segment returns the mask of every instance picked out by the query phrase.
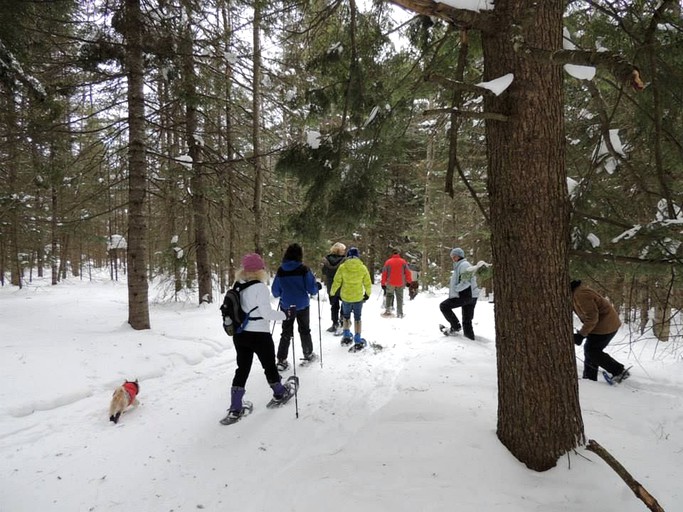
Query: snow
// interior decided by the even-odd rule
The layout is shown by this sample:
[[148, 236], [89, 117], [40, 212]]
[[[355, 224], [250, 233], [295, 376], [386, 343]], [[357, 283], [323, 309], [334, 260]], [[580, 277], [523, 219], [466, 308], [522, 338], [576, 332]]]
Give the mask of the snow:
[[188, 154], [186, 154], [180, 155], [175, 158], [176, 161], [181, 164], [184, 168], [188, 169], [192, 169], [193, 161], [192, 157]]
[[314, 130], [308, 130], [304, 133], [306, 133], [306, 144], [313, 149], [317, 149], [320, 147], [321, 137], [321, 132]]
[[109, 239], [107, 243], [107, 251], [114, 249], [127, 249], [127, 242], [124, 236], [116, 234], [113, 234]]
[[[532, 472], [511, 455], [496, 437], [497, 393], [493, 304], [481, 299], [475, 312], [476, 341], [440, 335], [436, 325], [443, 322], [438, 306], [446, 291], [421, 292], [414, 301], [405, 301], [405, 319], [381, 319], [381, 290], [377, 286], [363, 310], [363, 336], [384, 346], [384, 351], [349, 354], [325, 328], [330, 324], [327, 298], [311, 302], [312, 332], [317, 352], [322, 344], [322, 364], [296, 369], [302, 383], [297, 402], [272, 411], [264, 407], [271, 394], [257, 361], [252, 368], [245, 397], [254, 402], [254, 413], [234, 426], [221, 426], [218, 421], [225, 414], [236, 360], [231, 340], [221, 329], [218, 305], [158, 301], [163, 285], [150, 288], [152, 330], [133, 331], [127, 323], [127, 289], [125, 283], [109, 281], [105, 272], [89, 281], [73, 278], [51, 287], [49, 276], [21, 288], [0, 287], [0, 375], [0, 510], [14, 512], [238, 510], [245, 511], [330, 511], [586, 512], [641, 512], [646, 508], [602, 459], [582, 448], [560, 459], [556, 468], [543, 473]], [[657, 344], [648, 330], [643, 336], [625, 326], [608, 348], [614, 357], [632, 367], [632, 378], [618, 386], [579, 380], [580, 396], [587, 437], [598, 441], [615, 456], [667, 511], [677, 510], [683, 500], [680, 483], [683, 477], [683, 367], [680, 328], [677, 340]], [[107, 409], [113, 389], [127, 378], [140, 380], [140, 406], [124, 414], [116, 426], [108, 420]], [[582, 349], [576, 348], [578, 369], [582, 369]], [[294, 345], [298, 358], [301, 345], [297, 334]]]
[[364, 128], [368, 126], [374, 120], [377, 115], [379, 111], [379, 106], [374, 106], [371, 112], [366, 120], [363, 125]]
[[503, 92], [510, 86], [514, 79], [514, 74], [510, 73], [493, 80], [485, 82], [481, 82], [475, 85], [479, 87], [487, 89], [492, 92], [497, 96], [498, 96]]
[[587, 238], [593, 249], [594, 248], [600, 247], [600, 240], [598, 236], [593, 233], [588, 233]]
[[[564, 67], [565, 71], [571, 76], [580, 80], [592, 80], [596, 73], [596, 68], [591, 66], [585, 66], [570, 64], [566, 64]], [[572, 41], [570, 32], [565, 26], [563, 29], [563, 48], [566, 50], [575, 50], [576, 46]]]
[[467, 10], [478, 12], [488, 10], [494, 10], [494, 0], [441, 0], [439, 3], [453, 7], [453, 8]]
[[[597, 159], [604, 157], [602, 164], [608, 174], [613, 174], [619, 164], [616, 159], [612, 157], [609, 150], [606, 142], [603, 137], [598, 147], [596, 148], [595, 155]], [[624, 146], [619, 136], [619, 129], [609, 129], [609, 135], [610, 143], [615, 153], [622, 156], [626, 155]]]

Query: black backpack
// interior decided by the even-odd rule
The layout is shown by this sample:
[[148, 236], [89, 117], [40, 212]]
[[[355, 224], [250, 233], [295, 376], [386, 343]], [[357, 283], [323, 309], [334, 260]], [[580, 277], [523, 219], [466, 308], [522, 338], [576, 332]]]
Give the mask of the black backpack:
[[245, 312], [241, 305], [241, 299], [240, 292], [252, 285], [261, 282], [257, 280], [253, 280], [244, 283], [236, 282], [231, 289], [226, 292], [223, 303], [220, 308], [223, 319], [223, 327], [225, 331], [229, 336], [233, 336], [242, 332], [250, 320], [255, 320], [262, 319], [262, 317], [251, 317], [249, 316], [257, 307], [252, 308], [249, 312]]

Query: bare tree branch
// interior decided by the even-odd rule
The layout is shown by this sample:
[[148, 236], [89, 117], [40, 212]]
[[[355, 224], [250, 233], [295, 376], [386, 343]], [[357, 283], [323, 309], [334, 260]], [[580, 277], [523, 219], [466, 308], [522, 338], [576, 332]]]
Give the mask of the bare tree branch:
[[428, 109], [423, 112], [424, 115], [449, 114], [464, 118], [473, 119], [487, 119], [501, 121], [507, 121], [509, 117], [502, 114], [460, 110], [453, 108], [444, 108], [440, 109]]
[[594, 440], [589, 440], [586, 448], [599, 456], [616, 472], [634, 493], [652, 512], [665, 512], [654, 497], [637, 481], [631, 475], [607, 450]]

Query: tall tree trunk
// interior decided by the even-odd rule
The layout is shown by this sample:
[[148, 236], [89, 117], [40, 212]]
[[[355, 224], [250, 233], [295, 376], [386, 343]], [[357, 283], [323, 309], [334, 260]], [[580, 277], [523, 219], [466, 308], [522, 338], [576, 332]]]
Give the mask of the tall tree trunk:
[[533, 60], [515, 52], [512, 43], [519, 34], [514, 32], [516, 26], [528, 45], [547, 50], [561, 49], [564, 1], [497, 0], [495, 10], [500, 23], [496, 30], [482, 34], [486, 81], [514, 72], [514, 81], [508, 90], [499, 96], [485, 95], [485, 112], [507, 115], [508, 121], [487, 120], [488, 190], [490, 196], [492, 245], [496, 299], [495, 315], [498, 375], [498, 437], [513, 455], [532, 469], [542, 471], [553, 467], [560, 456], [585, 441], [579, 399], [572, 330], [568, 264], [569, 230], [569, 204], [565, 170], [562, 71], [560, 66]]
[[182, 47], [181, 51], [183, 62], [183, 78], [186, 106], [186, 137], [192, 164], [191, 188], [192, 192], [192, 203], [194, 219], [194, 228], [199, 300], [200, 304], [204, 302], [213, 303], [212, 293], [211, 270], [208, 247], [207, 222], [207, 208], [204, 187], [201, 147], [201, 140], [198, 136], [196, 77], [194, 72], [193, 41], [191, 25], [191, 7], [188, 2], [184, 2], [188, 22], [183, 29]]
[[126, 0], [124, 5], [126, 21], [125, 25], [126, 53], [125, 60], [128, 85], [127, 89], [129, 142], [128, 156], [129, 170], [129, 211], [127, 265], [128, 269], [128, 322], [135, 330], [150, 329], [146, 265], [147, 221], [144, 208], [146, 192], [145, 130], [143, 76], [142, 27], [140, 0]]
[[[225, 213], [222, 217], [222, 221], [228, 223], [228, 232], [226, 253], [227, 257], [227, 284], [230, 285], [234, 280], [236, 268], [235, 261], [235, 240], [236, 236], [235, 221], [235, 204], [233, 186], [235, 169], [233, 154], [232, 106], [232, 88], [233, 70], [231, 62], [227, 58], [225, 71], [224, 108], [225, 119], [224, 140], [224, 145], [226, 153], [227, 165], [225, 172], [220, 173], [226, 191], [225, 198]], [[221, 11], [223, 23], [224, 44], [226, 51], [230, 46], [232, 35], [232, 21], [229, 14], [230, 0], [226, 0], [221, 6]], [[221, 281], [221, 293], [225, 293], [225, 283]], [[225, 265], [221, 265], [221, 278], [223, 279]], [[220, 247], [226, 247], [224, 239]]]
[[261, 23], [261, 9], [260, 0], [255, 0], [254, 5], [253, 36], [253, 81], [252, 86], [253, 90], [252, 107], [253, 120], [252, 121], [252, 143], [253, 149], [254, 181], [254, 189], [253, 208], [255, 225], [254, 228], [254, 250], [259, 253], [263, 253], [262, 246], [262, 202], [263, 180], [262, 159], [260, 155], [260, 109], [261, 47], [260, 35]]
[[[58, 256], [59, 246], [58, 223], [58, 195], [57, 186], [54, 182], [56, 181], [53, 176], [51, 188], [51, 219], [50, 223], [51, 245], [50, 263], [51, 269], [51, 284], [54, 285], [58, 284], [59, 280], [59, 273]], [[54, 147], [51, 159], [54, 163]]]
[[17, 107], [15, 100], [14, 94], [9, 94], [6, 105], [7, 107], [7, 122], [9, 127], [8, 142], [7, 148], [8, 152], [7, 164], [8, 178], [8, 187], [10, 199], [9, 212], [9, 225], [8, 234], [10, 254], [10, 281], [12, 285], [22, 287], [22, 279], [21, 264], [19, 256], [19, 209], [21, 206], [19, 199], [17, 178], [18, 176], [18, 166], [20, 161], [17, 156], [18, 142], [18, 137], [12, 134], [19, 133], [19, 126], [16, 113]]

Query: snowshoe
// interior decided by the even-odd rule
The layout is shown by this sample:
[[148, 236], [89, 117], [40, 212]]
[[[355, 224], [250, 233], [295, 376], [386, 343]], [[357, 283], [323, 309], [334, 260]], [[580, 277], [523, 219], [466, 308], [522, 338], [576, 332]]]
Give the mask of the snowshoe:
[[310, 354], [300, 359], [300, 366], [303, 367], [307, 366], [311, 363], [318, 360], [319, 358], [317, 354], [313, 353]]
[[461, 327], [459, 327], [455, 329], [451, 327], [447, 327], [441, 324], [439, 324], [439, 328], [442, 333], [446, 336], [453, 336], [457, 334], [461, 329]]
[[350, 331], [348, 330], [344, 330], [342, 336], [341, 345], [343, 346], [347, 346], [353, 343], [353, 337]]
[[228, 411], [228, 413], [223, 419], [219, 420], [222, 425], [230, 425], [235, 423], [239, 421], [244, 417], [250, 414], [253, 410], [253, 406], [252, 402], [244, 400], [242, 403], [242, 411]]
[[606, 382], [610, 385], [618, 384], [630, 377], [630, 372], [628, 371], [631, 367], [624, 369], [621, 374], [615, 375], [610, 375], [607, 371], [602, 371], [602, 375]]
[[332, 326], [326, 329], [326, 333], [327, 332], [333, 333], [337, 331], [337, 326], [338, 325], [334, 324]]
[[298, 389], [299, 384], [299, 380], [297, 376], [289, 376], [283, 384], [286, 391], [281, 397], [274, 397], [270, 400], [266, 406], [268, 408], [273, 408], [280, 407], [286, 404], [296, 393]]
[[352, 346], [349, 348], [349, 352], [357, 352], [363, 350], [367, 345], [367, 341], [364, 339], [360, 339], [360, 341], [354, 341]]
[[277, 362], [276, 366], [279, 372], [280, 371], [284, 371], [288, 369], [289, 368], [289, 364], [287, 360], [281, 360]]
[[390, 318], [394, 316], [392, 312], [388, 310], [387, 310], [381, 313], [382, 318], [383, 317], [386, 318]]

